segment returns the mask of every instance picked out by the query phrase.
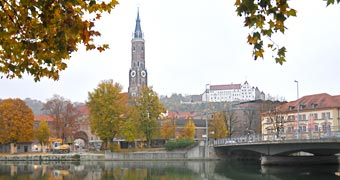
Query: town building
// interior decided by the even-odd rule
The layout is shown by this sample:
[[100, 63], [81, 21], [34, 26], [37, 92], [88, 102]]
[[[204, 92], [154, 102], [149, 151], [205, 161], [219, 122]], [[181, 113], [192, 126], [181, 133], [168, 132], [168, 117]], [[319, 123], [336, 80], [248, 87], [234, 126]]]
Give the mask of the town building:
[[272, 110], [262, 114], [262, 135], [264, 140], [288, 139], [301, 138], [309, 139], [335, 136], [339, 136], [338, 132], [340, 131], [340, 95], [333, 96], [325, 93], [320, 94], [308, 95], [298, 99], [278, 106]]
[[132, 56], [131, 63], [131, 67], [129, 71], [129, 84], [128, 91], [129, 97], [137, 97], [140, 92], [142, 87], [147, 87], [147, 82], [148, 76], [147, 71], [145, 65], [145, 41], [143, 37], [144, 36], [142, 31], [140, 21], [139, 12], [138, 10], [137, 15], [135, 30], [133, 34], [133, 38], [131, 41], [132, 45], [131, 50]]
[[237, 84], [215, 85], [207, 85], [205, 92], [202, 95], [202, 101], [205, 102], [223, 102], [244, 101], [248, 101], [257, 100], [259, 99], [264, 100], [265, 98], [265, 94], [258, 89], [258, 87], [250, 86], [248, 82], [246, 81], [242, 84]]

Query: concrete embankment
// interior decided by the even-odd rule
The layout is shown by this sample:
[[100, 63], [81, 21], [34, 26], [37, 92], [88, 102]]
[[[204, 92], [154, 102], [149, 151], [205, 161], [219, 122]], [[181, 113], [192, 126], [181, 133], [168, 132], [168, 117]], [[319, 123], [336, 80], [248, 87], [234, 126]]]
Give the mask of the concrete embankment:
[[84, 153], [76, 154], [78, 153], [62, 154], [22, 154], [12, 155], [0, 156], [0, 161], [99, 161], [104, 160], [108, 161], [113, 160], [132, 161], [145, 160], [195, 160], [220, 159], [216, 155], [213, 147], [210, 145], [208, 153], [203, 143], [199, 143], [199, 144], [189, 149], [178, 151], [157, 151], [139, 152], [123, 153], [119, 153], [108, 151], [105, 152], [105, 154], [96, 154]]
[[184, 150], [170, 151], [159, 151], [143, 152], [123, 153], [119, 153], [108, 151], [105, 152], [105, 160], [194, 160], [219, 159], [216, 155], [213, 147], [210, 146], [208, 152], [206, 152], [206, 149], [203, 143], [200, 143], [200, 144], [196, 146], [189, 149]]
[[87, 153], [81, 154], [69, 153], [71, 154], [22, 154], [10, 155], [6, 155], [0, 156], [0, 161], [80, 161], [85, 160], [89, 161], [94, 160], [104, 160], [104, 155], [102, 154], [91, 154]]

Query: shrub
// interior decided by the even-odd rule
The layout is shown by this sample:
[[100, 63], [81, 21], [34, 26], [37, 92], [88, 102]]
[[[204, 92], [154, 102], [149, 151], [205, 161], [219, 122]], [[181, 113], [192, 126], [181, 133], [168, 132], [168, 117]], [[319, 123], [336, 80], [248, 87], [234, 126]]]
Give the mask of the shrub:
[[171, 151], [171, 150], [182, 149], [186, 148], [194, 144], [195, 143], [194, 140], [186, 139], [180, 139], [178, 140], [172, 140], [168, 141], [165, 145], [166, 150]]

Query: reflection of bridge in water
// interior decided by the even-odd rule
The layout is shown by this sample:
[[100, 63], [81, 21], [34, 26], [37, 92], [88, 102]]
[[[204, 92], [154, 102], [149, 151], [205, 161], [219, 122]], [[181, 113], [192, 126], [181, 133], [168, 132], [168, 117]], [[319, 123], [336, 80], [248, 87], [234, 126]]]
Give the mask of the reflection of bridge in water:
[[[215, 140], [213, 144], [216, 154], [220, 156], [232, 157], [236, 155], [237, 156], [261, 158], [261, 164], [269, 164], [277, 162], [281, 162], [285, 161], [283, 157], [287, 157], [289, 162], [293, 164], [293, 160], [297, 160], [297, 163], [323, 163], [330, 164], [339, 163], [338, 157], [335, 155], [340, 152], [340, 138], [336, 138], [332, 138], [312, 139], [291, 139], [287, 140], [267, 141], [263, 141], [255, 138], [241, 141], [237, 139], [223, 139]], [[309, 159], [313, 159], [312, 161]]]

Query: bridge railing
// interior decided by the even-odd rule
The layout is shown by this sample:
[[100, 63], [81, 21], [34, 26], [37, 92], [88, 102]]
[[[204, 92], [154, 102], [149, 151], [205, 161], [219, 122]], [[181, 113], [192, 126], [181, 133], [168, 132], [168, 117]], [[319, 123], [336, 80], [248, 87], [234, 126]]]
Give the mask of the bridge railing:
[[228, 145], [245, 144], [260, 143], [264, 143], [285, 142], [312, 142], [316, 141], [320, 142], [320, 141], [324, 142], [331, 141], [333, 142], [335, 140], [340, 141], [340, 132], [338, 131], [332, 131], [334, 132], [329, 132], [321, 134], [319, 133], [318, 135], [312, 134], [304, 134], [289, 136], [281, 136], [278, 138], [274, 137], [276, 136], [271, 136], [274, 138], [267, 138], [269, 137], [264, 138], [265, 136], [258, 134], [250, 136], [244, 136], [228, 138], [224, 138], [215, 140], [210, 142], [210, 145], [215, 146]]

